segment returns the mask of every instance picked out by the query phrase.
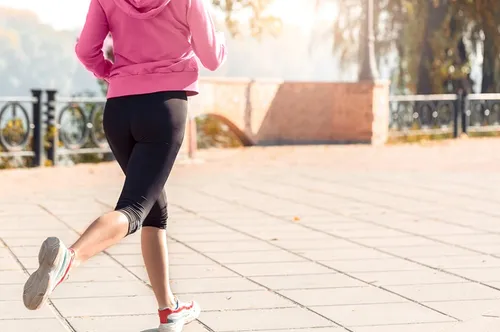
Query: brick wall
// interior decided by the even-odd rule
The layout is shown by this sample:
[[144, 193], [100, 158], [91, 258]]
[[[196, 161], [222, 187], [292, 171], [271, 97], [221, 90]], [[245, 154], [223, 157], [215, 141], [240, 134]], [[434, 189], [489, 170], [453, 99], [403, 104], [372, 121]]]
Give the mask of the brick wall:
[[[190, 100], [190, 112], [193, 117], [202, 114], [210, 114], [218, 116], [229, 121], [242, 138], [254, 144], [280, 144], [339, 143], [360, 143], [383, 144], [387, 141], [389, 110], [389, 82], [332, 83], [328, 82], [288, 82], [277, 80], [260, 80], [215, 78], [203, 78], [200, 83], [200, 95]], [[182, 151], [187, 151], [187, 138]]]

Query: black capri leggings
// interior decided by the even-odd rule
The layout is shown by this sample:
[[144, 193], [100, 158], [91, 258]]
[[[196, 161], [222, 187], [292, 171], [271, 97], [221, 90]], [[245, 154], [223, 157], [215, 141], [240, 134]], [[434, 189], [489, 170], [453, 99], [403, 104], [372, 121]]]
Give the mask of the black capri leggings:
[[156, 227], [165, 230], [168, 216], [166, 195], [164, 189], [165, 184], [173, 166], [183, 140], [187, 115], [187, 96], [185, 92], [179, 91], [167, 91], [148, 94], [109, 98], [105, 107], [103, 124], [107, 139], [114, 155], [126, 176], [125, 182], [115, 210], [120, 211], [126, 215], [129, 220], [128, 236], [144, 226]]

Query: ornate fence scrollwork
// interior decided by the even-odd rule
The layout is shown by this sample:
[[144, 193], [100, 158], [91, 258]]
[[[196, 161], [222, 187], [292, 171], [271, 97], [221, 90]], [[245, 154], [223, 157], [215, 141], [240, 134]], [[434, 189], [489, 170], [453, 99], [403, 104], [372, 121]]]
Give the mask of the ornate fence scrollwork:
[[59, 131], [59, 136], [60, 142], [62, 142], [65, 148], [72, 150], [81, 149], [88, 140], [88, 133], [89, 131], [87, 118], [85, 112], [78, 104], [73, 103], [67, 105], [60, 110], [57, 126]]
[[101, 148], [108, 148], [109, 146], [105, 134], [103, 124], [104, 108], [104, 104], [94, 104], [91, 114], [90, 123], [92, 130], [90, 131], [91, 139], [95, 145]]
[[[0, 158], [0, 168], [7, 167], [41, 166], [43, 157], [42, 132], [42, 125], [41, 90], [32, 90], [32, 97], [0, 97]], [[22, 157], [30, 157], [30, 159], [26, 159]]]
[[466, 120], [466, 128], [468, 132], [496, 132], [500, 131], [500, 94], [472, 94], [467, 97], [468, 104], [465, 110]]
[[54, 96], [52, 103], [54, 106], [53, 113], [57, 114], [56, 128], [58, 133], [54, 139], [53, 143], [58, 149], [57, 153], [53, 154], [52, 162], [57, 163], [60, 156], [65, 156], [70, 155], [74, 156], [79, 155], [102, 154], [108, 155], [110, 151], [104, 132], [102, 123], [104, 111], [105, 98], [85, 97], [57, 98]]
[[0, 145], [5, 151], [12, 152], [24, 151], [29, 141], [31, 132], [34, 127], [33, 126], [28, 112], [20, 102], [14, 101], [12, 102], [7, 102], [0, 110]]
[[431, 95], [429, 96], [419, 95], [413, 96], [394, 96], [390, 98], [390, 109], [391, 115], [390, 130], [392, 136], [406, 136], [421, 135], [444, 134], [453, 132], [453, 125], [457, 99], [457, 95]]

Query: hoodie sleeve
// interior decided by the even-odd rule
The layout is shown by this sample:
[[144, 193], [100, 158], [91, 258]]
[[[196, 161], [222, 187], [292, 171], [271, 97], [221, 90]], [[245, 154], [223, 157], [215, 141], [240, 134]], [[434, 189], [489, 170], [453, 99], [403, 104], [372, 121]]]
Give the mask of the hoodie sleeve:
[[224, 62], [227, 56], [224, 35], [216, 32], [214, 24], [204, 0], [191, 0], [188, 10], [188, 23], [191, 33], [191, 42], [195, 53], [205, 68], [215, 72]]
[[104, 57], [103, 50], [102, 50], [105, 39], [110, 32], [106, 16], [102, 7], [98, 0], [91, 0], [89, 9], [84, 26], [76, 45], [75, 50], [77, 56], [84, 66], [95, 75], [98, 79], [107, 79], [110, 74], [112, 63]]

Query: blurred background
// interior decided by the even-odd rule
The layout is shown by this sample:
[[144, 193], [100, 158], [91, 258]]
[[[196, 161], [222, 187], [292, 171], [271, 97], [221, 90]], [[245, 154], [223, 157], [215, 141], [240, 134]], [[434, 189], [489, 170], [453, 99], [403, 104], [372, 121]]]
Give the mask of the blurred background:
[[[499, 35], [500, 5], [492, 0], [378, 0], [211, 0], [213, 13], [218, 29], [226, 32], [230, 51], [228, 62], [215, 73], [203, 70], [202, 75], [212, 88], [223, 89], [213, 79], [225, 78], [237, 86], [242, 79], [251, 82], [267, 79], [304, 85], [290, 88], [287, 93], [306, 89], [304, 84], [345, 83], [386, 81], [391, 99], [387, 101], [389, 135], [385, 142], [403, 142], [456, 137], [465, 134], [480, 136], [497, 136], [500, 117], [500, 98], [493, 93], [500, 92]], [[98, 81], [80, 65], [74, 54], [74, 45], [84, 21], [89, 0], [68, 1], [0, 0], [0, 94], [6, 102], [22, 98], [7, 98], [30, 95], [30, 89], [55, 90], [58, 96], [96, 98], [103, 98], [106, 90], [105, 84]], [[247, 118], [240, 123], [220, 108], [237, 108], [232, 104], [246, 98], [246, 104], [262, 104], [262, 93], [253, 99], [232, 89], [233, 100], [210, 108], [206, 99], [200, 102], [195, 115], [196, 126], [191, 134], [196, 137], [191, 149], [214, 147], [234, 147], [257, 144], [363, 142], [371, 139], [350, 136], [320, 135], [286, 136], [275, 121], [271, 125], [281, 134], [259, 134], [249, 123], [262, 127], [260, 120], [249, 119], [248, 105], [242, 106]], [[87, 134], [73, 128], [100, 125], [80, 121], [84, 112], [90, 118], [100, 117], [92, 113], [95, 105], [87, 102], [78, 109], [70, 105], [56, 126], [61, 128], [66, 120], [66, 141], [73, 137], [67, 148]], [[29, 112], [23, 112], [24, 120], [8, 110], [0, 118], [0, 127], [8, 128], [10, 147], [29, 142], [26, 133]], [[112, 50], [108, 43], [105, 54], [112, 59]], [[62, 110], [56, 107], [53, 118], [57, 118]], [[323, 130], [312, 125], [311, 133]], [[314, 95], [314, 101], [324, 98]], [[282, 114], [266, 110], [267, 114]]]
[[[204, 74], [231, 77], [275, 77], [287, 80], [328, 81], [352, 81], [357, 79], [364, 13], [362, 0], [293, 0], [221, 1], [213, 0], [214, 14], [219, 29], [233, 36], [229, 40], [231, 55], [227, 64], [217, 73], [202, 72]], [[499, 75], [498, 55], [498, 38], [499, 6], [493, 1], [478, 1], [462, 0], [452, 1], [382, 0], [374, 2], [375, 26], [375, 51], [380, 71], [380, 78], [391, 79], [393, 91], [405, 93], [443, 93], [451, 90], [446, 82], [450, 77], [468, 79], [474, 92], [495, 92], [500, 88], [495, 79]], [[89, 0], [68, 1], [0, 0], [1, 76], [0, 95], [22, 94], [35, 86], [58, 89], [62, 93], [74, 93], [84, 91], [99, 93], [99, 87], [93, 78], [78, 63], [73, 53], [73, 46], [84, 22]]]

